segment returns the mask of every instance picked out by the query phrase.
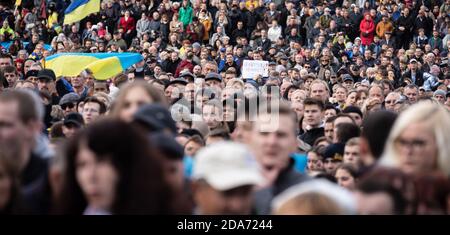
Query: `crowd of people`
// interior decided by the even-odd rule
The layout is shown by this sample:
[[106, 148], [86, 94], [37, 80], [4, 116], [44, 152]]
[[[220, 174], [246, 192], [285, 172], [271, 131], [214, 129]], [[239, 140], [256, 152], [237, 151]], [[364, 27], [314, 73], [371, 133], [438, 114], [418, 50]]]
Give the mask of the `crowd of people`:
[[[102, 0], [99, 11], [72, 25], [64, 25], [64, 12], [71, 0], [23, 0], [17, 5], [0, 4], [0, 214], [74, 214], [97, 215], [126, 214], [186, 214], [205, 215], [244, 214], [265, 215], [370, 214], [450, 214], [450, 74], [448, 69], [450, 54], [450, 0], [222, 0]], [[76, 76], [56, 76], [54, 71], [45, 67], [45, 57], [66, 52], [90, 53], [133, 52], [142, 54], [143, 60], [108, 80], [97, 80], [91, 70], [86, 69]], [[267, 76], [244, 77], [244, 60], [268, 61]]]

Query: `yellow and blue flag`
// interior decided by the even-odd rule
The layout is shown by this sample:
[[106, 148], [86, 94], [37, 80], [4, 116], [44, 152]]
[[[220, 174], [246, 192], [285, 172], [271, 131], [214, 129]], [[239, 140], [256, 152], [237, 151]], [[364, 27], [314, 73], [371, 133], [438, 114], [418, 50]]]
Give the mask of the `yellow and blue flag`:
[[63, 76], [78, 76], [84, 69], [91, 69], [96, 80], [107, 80], [124, 71], [133, 65], [143, 60], [142, 54], [136, 53], [59, 53], [46, 58], [44, 62], [45, 68], [52, 69], [55, 73], [56, 77]]
[[72, 23], [80, 21], [90, 14], [101, 11], [100, 10], [100, 0], [73, 0], [71, 4], [66, 8], [65, 13], [64, 24], [72, 24]]

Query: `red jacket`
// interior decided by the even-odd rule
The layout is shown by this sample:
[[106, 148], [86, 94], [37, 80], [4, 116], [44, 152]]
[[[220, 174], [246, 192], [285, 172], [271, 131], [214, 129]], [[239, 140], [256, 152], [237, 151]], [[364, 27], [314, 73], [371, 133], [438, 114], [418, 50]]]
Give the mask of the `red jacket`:
[[192, 62], [185, 59], [186, 60], [183, 60], [179, 63], [177, 67], [174, 75], [175, 77], [179, 77], [179, 76], [180, 73], [183, 69], [188, 68], [190, 72], [194, 72], [193, 71], [194, 64]]
[[373, 41], [375, 29], [375, 24], [373, 20], [372, 19], [368, 20], [366, 20], [365, 18], [361, 21], [360, 26], [360, 32], [361, 30], [360, 36], [362, 45], [370, 45]]
[[125, 17], [121, 17], [119, 21], [119, 28], [123, 28], [125, 33], [129, 30], [134, 30], [136, 25], [134, 18], [130, 16], [127, 21], [126, 19], [125, 21]]

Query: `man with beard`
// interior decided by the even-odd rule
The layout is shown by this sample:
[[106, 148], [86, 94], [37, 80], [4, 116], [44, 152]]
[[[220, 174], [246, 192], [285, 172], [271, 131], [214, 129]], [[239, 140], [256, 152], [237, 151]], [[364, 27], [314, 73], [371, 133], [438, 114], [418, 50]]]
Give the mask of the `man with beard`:
[[38, 91], [47, 93], [51, 96], [51, 100], [50, 103], [57, 105], [59, 102], [60, 97], [58, 96], [56, 88], [56, 78], [55, 74], [53, 70], [47, 69], [43, 69], [38, 72], [37, 78], [38, 76]]
[[182, 60], [178, 65], [175, 72], [175, 77], [179, 77], [180, 72], [185, 69], [189, 69], [190, 72], [192, 72], [195, 65], [196, 65], [194, 61], [193, 60], [194, 55], [192, 46], [188, 45], [185, 50], [186, 58], [187, 59]]
[[195, 42], [200, 42], [203, 38], [205, 31], [203, 24], [200, 23], [198, 17], [193, 17], [192, 22], [192, 23], [187, 26], [186, 31], [186, 32], [189, 38], [190, 36], [190, 41]]

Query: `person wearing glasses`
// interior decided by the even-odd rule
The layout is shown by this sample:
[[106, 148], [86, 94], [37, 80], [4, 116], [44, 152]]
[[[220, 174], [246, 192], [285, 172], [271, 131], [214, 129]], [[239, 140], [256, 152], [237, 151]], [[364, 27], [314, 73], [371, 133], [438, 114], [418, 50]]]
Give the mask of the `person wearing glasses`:
[[76, 112], [77, 112], [77, 103], [80, 99], [80, 96], [74, 92], [72, 92], [67, 94], [62, 97], [59, 103], [60, 106], [63, 111], [63, 112], [65, 118], [69, 113]]
[[396, 108], [397, 101], [399, 101], [401, 97], [401, 94], [397, 92], [391, 92], [385, 97], [384, 102], [385, 109], [391, 111], [396, 112]]
[[395, 123], [389, 135], [384, 153], [381, 160], [381, 164], [387, 166], [397, 168], [409, 175], [427, 174], [434, 172], [450, 175], [450, 137], [450, 115], [446, 109], [440, 105], [433, 103], [423, 101], [411, 106], [401, 114]]

